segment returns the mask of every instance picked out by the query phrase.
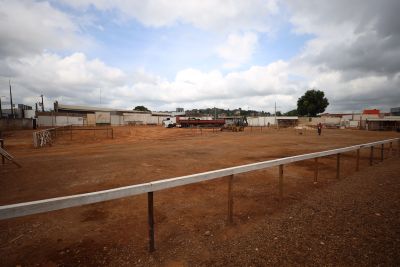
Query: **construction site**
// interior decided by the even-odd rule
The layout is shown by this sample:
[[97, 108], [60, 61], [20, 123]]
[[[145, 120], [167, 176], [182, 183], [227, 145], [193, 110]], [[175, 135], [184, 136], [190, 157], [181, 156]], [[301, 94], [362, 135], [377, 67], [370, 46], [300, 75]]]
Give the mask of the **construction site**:
[[[169, 128], [153, 125], [113, 126], [87, 128], [67, 126], [45, 129], [48, 135], [38, 134], [39, 130], [3, 131], [4, 148], [12, 158], [3, 160], [0, 170], [0, 206], [0, 266], [148, 266], [317, 265], [322, 263], [336, 265], [372, 264], [394, 265], [399, 259], [399, 239], [390, 238], [391, 231], [398, 231], [399, 219], [399, 183], [400, 150], [399, 133], [392, 131], [366, 131], [346, 129], [323, 129], [321, 136], [314, 127], [245, 127], [237, 131], [223, 131], [219, 128]], [[371, 191], [381, 195], [378, 204], [371, 204]], [[330, 209], [337, 199], [341, 205], [339, 211]], [[35, 135], [40, 135], [42, 145], [34, 145]], [[346, 219], [341, 212], [356, 212]]]

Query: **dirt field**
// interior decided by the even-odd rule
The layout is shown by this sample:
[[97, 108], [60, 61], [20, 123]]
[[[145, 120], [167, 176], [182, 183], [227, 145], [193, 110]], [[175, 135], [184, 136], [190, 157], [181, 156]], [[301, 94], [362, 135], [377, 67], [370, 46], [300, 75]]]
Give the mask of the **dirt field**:
[[[284, 202], [279, 204], [277, 185], [277, 168], [234, 176], [234, 226], [226, 223], [227, 205], [227, 182], [225, 178], [163, 191], [155, 192], [156, 252], [150, 255], [147, 251], [147, 203], [145, 195], [14, 219], [0, 221], [0, 266], [29, 265], [55, 266], [144, 265], [176, 266], [211, 265], [236, 265], [232, 261], [215, 256], [221, 244], [227, 244], [256, 229], [267, 219], [277, 218], [286, 209], [292, 207], [312, 194], [331, 187], [341, 182], [335, 179], [336, 158], [328, 157], [320, 160], [319, 184], [313, 184], [313, 160], [284, 166]], [[19, 169], [9, 163], [0, 167], [0, 205], [15, 203], [107, 189], [272, 159], [375, 141], [400, 136], [393, 132], [375, 132], [344, 130], [324, 130], [321, 137], [311, 130], [300, 136], [292, 129], [248, 129], [240, 133], [204, 131], [185, 129], [167, 129], [159, 127], [114, 127], [114, 139], [107, 137], [105, 132], [73, 132], [72, 138], [67, 132], [51, 147], [36, 149], [32, 148], [32, 131], [9, 132], [4, 134], [7, 149], [24, 167]], [[342, 158], [342, 177], [353, 175], [355, 167], [355, 152], [344, 154]], [[361, 150], [361, 171], [367, 171], [369, 150]], [[269, 258], [268, 251], [263, 250], [263, 258]], [[375, 162], [379, 162], [377, 150]], [[385, 158], [389, 154], [386, 147]]]

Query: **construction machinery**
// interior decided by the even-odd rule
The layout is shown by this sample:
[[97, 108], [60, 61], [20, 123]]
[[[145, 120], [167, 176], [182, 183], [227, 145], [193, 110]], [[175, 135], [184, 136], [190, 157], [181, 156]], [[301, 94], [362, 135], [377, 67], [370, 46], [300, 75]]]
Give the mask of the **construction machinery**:
[[239, 117], [235, 117], [231, 118], [228, 120], [226, 120], [226, 124], [222, 127], [221, 126], [221, 131], [228, 131], [237, 132], [244, 131], [244, 128], [248, 126], [247, 116], [241, 116]]

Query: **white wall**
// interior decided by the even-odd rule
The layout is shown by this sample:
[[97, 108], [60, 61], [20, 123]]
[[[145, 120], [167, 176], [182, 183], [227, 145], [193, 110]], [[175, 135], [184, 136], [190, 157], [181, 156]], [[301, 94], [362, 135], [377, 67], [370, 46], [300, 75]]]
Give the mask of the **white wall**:
[[38, 120], [37, 123], [39, 127], [48, 127], [63, 126], [70, 125], [83, 126], [84, 121], [83, 117], [59, 116], [38, 116]]
[[96, 125], [97, 123], [104, 124], [109, 124], [111, 123], [111, 119], [110, 112], [95, 112], [96, 120]]
[[96, 118], [95, 114], [87, 114], [86, 117], [87, 118], [86, 122], [88, 126], [95, 126], [96, 124]]
[[115, 115], [111, 115], [111, 125], [115, 125], [115, 126], [119, 125], [123, 125], [123, 116]]
[[275, 124], [275, 117], [248, 117], [247, 119], [249, 126], [267, 126], [268, 124], [273, 125]]

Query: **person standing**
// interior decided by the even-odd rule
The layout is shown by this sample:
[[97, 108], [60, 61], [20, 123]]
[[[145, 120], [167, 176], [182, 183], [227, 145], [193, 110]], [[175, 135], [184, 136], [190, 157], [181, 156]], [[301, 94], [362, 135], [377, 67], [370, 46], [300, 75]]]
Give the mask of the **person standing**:
[[322, 124], [320, 123], [318, 123], [317, 127], [318, 135], [321, 135], [322, 131]]

